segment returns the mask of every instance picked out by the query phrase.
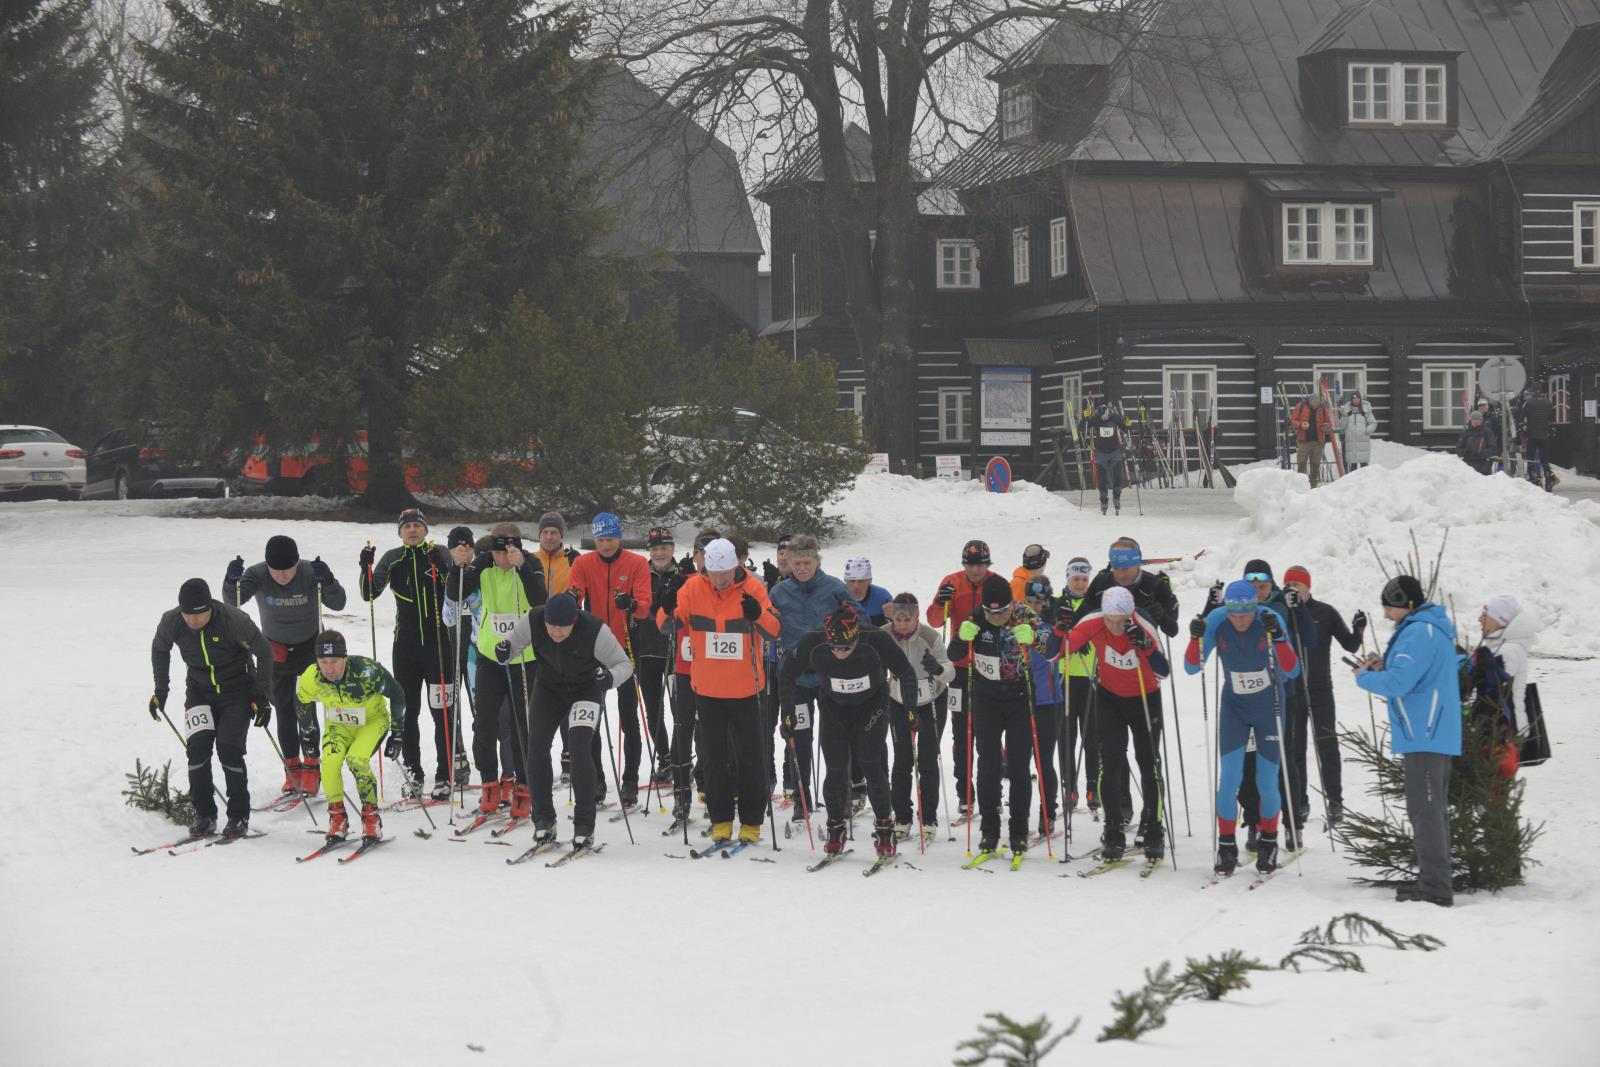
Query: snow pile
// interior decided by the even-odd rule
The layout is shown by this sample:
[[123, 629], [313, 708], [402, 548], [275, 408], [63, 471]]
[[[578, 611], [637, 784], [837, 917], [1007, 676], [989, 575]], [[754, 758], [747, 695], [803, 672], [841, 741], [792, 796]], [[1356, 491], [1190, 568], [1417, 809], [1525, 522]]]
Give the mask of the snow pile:
[[1391, 572], [1420, 549], [1419, 577], [1425, 582], [1448, 529], [1436, 598], [1454, 610], [1458, 626], [1476, 636], [1478, 609], [1489, 595], [1510, 592], [1546, 622], [1537, 651], [1561, 655], [1600, 656], [1600, 605], [1588, 591], [1600, 586], [1600, 508], [1579, 506], [1501, 474], [1483, 478], [1453, 457], [1423, 452], [1394, 467], [1365, 467], [1311, 493], [1306, 477], [1276, 468], [1251, 470], [1241, 475], [1233, 499], [1246, 512], [1233, 537], [1197, 563], [1194, 576], [1203, 580], [1234, 579], [1243, 559], [1265, 558], [1280, 576], [1289, 565], [1304, 564], [1312, 571], [1315, 594], [1347, 612], [1362, 608], [1374, 616], [1383, 579], [1373, 550]]

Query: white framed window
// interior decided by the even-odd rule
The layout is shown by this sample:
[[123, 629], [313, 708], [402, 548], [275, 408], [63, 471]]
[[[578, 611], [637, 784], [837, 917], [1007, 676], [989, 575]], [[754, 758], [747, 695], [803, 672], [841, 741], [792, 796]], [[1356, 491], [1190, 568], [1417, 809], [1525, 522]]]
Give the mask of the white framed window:
[[1561, 425], [1570, 425], [1570, 374], [1549, 375], [1547, 382], [1547, 391], [1554, 408], [1554, 423]]
[[942, 239], [937, 242], [937, 289], [977, 289], [980, 285], [977, 248], [975, 242], [969, 239]]
[[967, 443], [971, 436], [973, 391], [968, 387], [942, 387], [937, 392], [938, 412], [938, 444]]
[[1367, 204], [1329, 203], [1284, 203], [1282, 207], [1282, 259], [1285, 264], [1302, 265], [1372, 265], [1373, 259], [1372, 208]]
[[1466, 412], [1474, 394], [1475, 368], [1473, 364], [1443, 364], [1431, 363], [1422, 365], [1423, 391], [1423, 430], [1459, 430], [1466, 425]]
[[1573, 207], [1573, 267], [1580, 269], [1600, 269], [1600, 202], [1576, 202]]
[[1062, 404], [1063, 428], [1067, 428], [1069, 424], [1081, 418], [1083, 410], [1084, 385], [1082, 372], [1064, 372], [1062, 376]]
[[1009, 142], [1029, 137], [1034, 133], [1034, 100], [1032, 86], [1023, 84], [1003, 86], [1000, 95], [1002, 141]]
[[1367, 394], [1367, 368], [1363, 365], [1314, 365], [1312, 372], [1312, 388], [1316, 388], [1318, 383], [1325, 382], [1332, 401], [1335, 406], [1343, 403], [1352, 392], [1358, 392], [1365, 398]]
[[1049, 224], [1049, 245], [1050, 277], [1057, 278], [1065, 276], [1068, 272], [1067, 217], [1059, 217], [1051, 220]]
[[1025, 226], [1012, 229], [1013, 285], [1026, 285], [1030, 279], [1030, 237], [1028, 228]]
[[1168, 429], [1193, 429], [1200, 423], [1207, 426], [1214, 424], [1216, 416], [1216, 394], [1217, 368], [1213, 366], [1173, 366], [1164, 365], [1162, 369], [1164, 426]]
[[[1350, 124], [1423, 125], [1443, 125], [1446, 121], [1445, 86], [1446, 68], [1440, 64], [1394, 63], [1350, 63], [1347, 67], [1348, 111]], [[1399, 100], [1395, 99], [1397, 85]]]

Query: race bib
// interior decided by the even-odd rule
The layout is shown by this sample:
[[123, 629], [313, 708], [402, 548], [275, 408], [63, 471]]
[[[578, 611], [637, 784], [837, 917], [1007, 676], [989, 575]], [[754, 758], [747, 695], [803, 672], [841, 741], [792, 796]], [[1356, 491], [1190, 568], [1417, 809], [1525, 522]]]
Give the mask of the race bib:
[[810, 729], [812, 725], [812, 710], [810, 704], [803, 704], [794, 706], [794, 729], [799, 730]]
[[1267, 670], [1260, 670], [1251, 672], [1241, 671], [1229, 671], [1230, 685], [1232, 691], [1236, 694], [1243, 696], [1250, 695], [1264, 691], [1271, 685]]
[[1098, 435], [1102, 438], [1109, 438], [1115, 435], [1115, 428], [1106, 426], [1098, 427]]
[[1135, 652], [1131, 650], [1120, 652], [1107, 646], [1104, 652], [1104, 662], [1109, 666], [1123, 670], [1132, 671], [1138, 668], [1139, 658]]
[[199, 705], [185, 709], [184, 716], [184, 732], [186, 740], [201, 732], [215, 730], [215, 725], [211, 712], [211, 705]]
[[707, 633], [705, 643], [707, 659], [736, 660], [744, 658], [744, 633]]
[[830, 678], [830, 686], [833, 692], [841, 694], [855, 694], [865, 692], [871, 687], [870, 677], [863, 676], [852, 678]]
[[973, 655], [973, 661], [976, 672], [985, 678], [994, 681], [1001, 681], [1001, 662], [999, 657], [987, 655]]
[[428, 697], [430, 709], [441, 709], [445, 707], [445, 689], [444, 685], [437, 683], [428, 683]]
[[693, 662], [693, 652], [692, 637], [688, 636], [683, 636], [680, 640], [680, 646], [679, 659], [684, 662]]
[[933, 698], [933, 684], [931, 680], [925, 679], [919, 679], [916, 696], [916, 702], [919, 706], [930, 703]]
[[522, 617], [519, 613], [491, 613], [490, 618], [490, 624], [493, 632], [499, 637], [505, 637], [510, 634]]
[[589, 701], [581, 701], [573, 704], [569, 712], [568, 721], [569, 729], [584, 727], [597, 730], [600, 712], [600, 706], [597, 702]]
[[359, 728], [366, 724], [366, 709], [362, 707], [338, 707], [328, 706], [326, 710], [326, 721], [328, 725], [336, 724]]

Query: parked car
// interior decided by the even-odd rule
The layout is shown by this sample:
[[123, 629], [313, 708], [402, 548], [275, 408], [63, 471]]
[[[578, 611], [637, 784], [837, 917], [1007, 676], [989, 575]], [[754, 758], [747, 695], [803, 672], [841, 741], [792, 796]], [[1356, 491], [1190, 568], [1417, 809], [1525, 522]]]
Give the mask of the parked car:
[[225, 497], [229, 494], [226, 459], [218, 449], [208, 456], [181, 459], [172, 447], [173, 441], [171, 431], [149, 425], [111, 429], [91, 447], [87, 460], [87, 478], [82, 495], [86, 499], [100, 498], [171, 497], [182, 496]]
[[685, 473], [681, 468], [685, 464], [697, 464], [709, 451], [708, 442], [735, 442], [750, 438], [757, 449], [791, 443], [795, 438], [771, 423], [763, 424], [760, 415], [744, 409], [731, 410], [731, 423], [707, 425], [698, 409], [690, 407], [674, 406], [652, 409], [648, 412], [642, 452], [650, 462], [650, 485], [660, 485], [679, 481]]
[[42, 427], [0, 423], [0, 498], [17, 498], [53, 495], [62, 499], [74, 499], [82, 492], [85, 482], [85, 453], [53, 431]]

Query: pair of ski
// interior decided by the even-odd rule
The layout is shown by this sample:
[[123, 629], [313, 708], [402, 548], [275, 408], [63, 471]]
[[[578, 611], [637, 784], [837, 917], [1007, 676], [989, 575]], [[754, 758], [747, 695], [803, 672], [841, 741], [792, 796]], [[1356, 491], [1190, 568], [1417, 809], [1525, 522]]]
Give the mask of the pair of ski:
[[212, 834], [194, 835], [190, 834], [173, 841], [146, 848], [132, 846], [132, 852], [136, 857], [165, 851], [168, 855], [180, 855], [214, 846], [231, 844], [242, 839], [253, 839], [265, 836], [266, 831], [249, 831], [244, 834], [230, 837]]
[[994, 859], [1005, 855], [1009, 852], [1010, 858], [1009, 866], [1012, 871], [1018, 871], [1022, 867], [1026, 851], [1011, 852], [1007, 850], [996, 849], [988, 851], [980, 851], [969, 860], [961, 866], [963, 870], [969, 870], [983, 868], [985, 864]]
[[759, 838], [754, 841], [743, 840], [714, 842], [709, 848], [702, 850], [691, 849], [689, 854], [692, 859], [702, 859], [718, 853], [725, 859], [730, 859], [751, 846], [761, 843]]
[[[864, 877], [870, 877], [885, 869], [897, 865], [900, 857], [895, 853], [877, 856], [869, 866], [861, 872]], [[806, 866], [807, 873], [814, 873], [834, 864], [855, 851], [849, 847], [839, 852], [825, 855], [819, 862]]]
[[[340, 865], [354, 862], [369, 852], [394, 839], [389, 837], [379, 837], [375, 838], [361, 837], [359, 846], [351, 854], [337, 858]], [[296, 857], [296, 863], [310, 862], [338, 850], [351, 841], [350, 837], [340, 837], [326, 841], [323, 845], [306, 856]]]
[[[602, 843], [598, 845], [590, 845], [571, 848], [552, 861], [545, 863], [546, 868], [555, 868], [564, 866], [576, 858], [602, 851], [606, 844]], [[560, 847], [560, 843], [553, 840], [537, 843], [519, 855], [506, 859], [507, 865], [519, 865], [529, 861], [539, 855], [553, 851]]]
[[[1104, 861], [1092, 868], [1076, 872], [1077, 876], [1081, 878], [1091, 878], [1131, 865], [1133, 860], [1125, 856], [1119, 859]], [[1159, 857], [1146, 859], [1138, 871], [1141, 879], [1149, 878], [1154, 872], [1163, 866], [1164, 860]]]
[[687, 824], [693, 822], [698, 817], [690, 815], [691, 816], [675, 817], [666, 829], [661, 832], [662, 837], [669, 837], [678, 836], [684, 833]]
[[252, 812], [285, 812], [292, 811], [303, 802], [308, 803], [321, 794], [296, 792], [294, 793], [281, 793], [275, 798], [266, 804], [252, 808]]
[[404, 797], [379, 809], [380, 813], [402, 813], [416, 811], [450, 803], [449, 798], [438, 798]]

